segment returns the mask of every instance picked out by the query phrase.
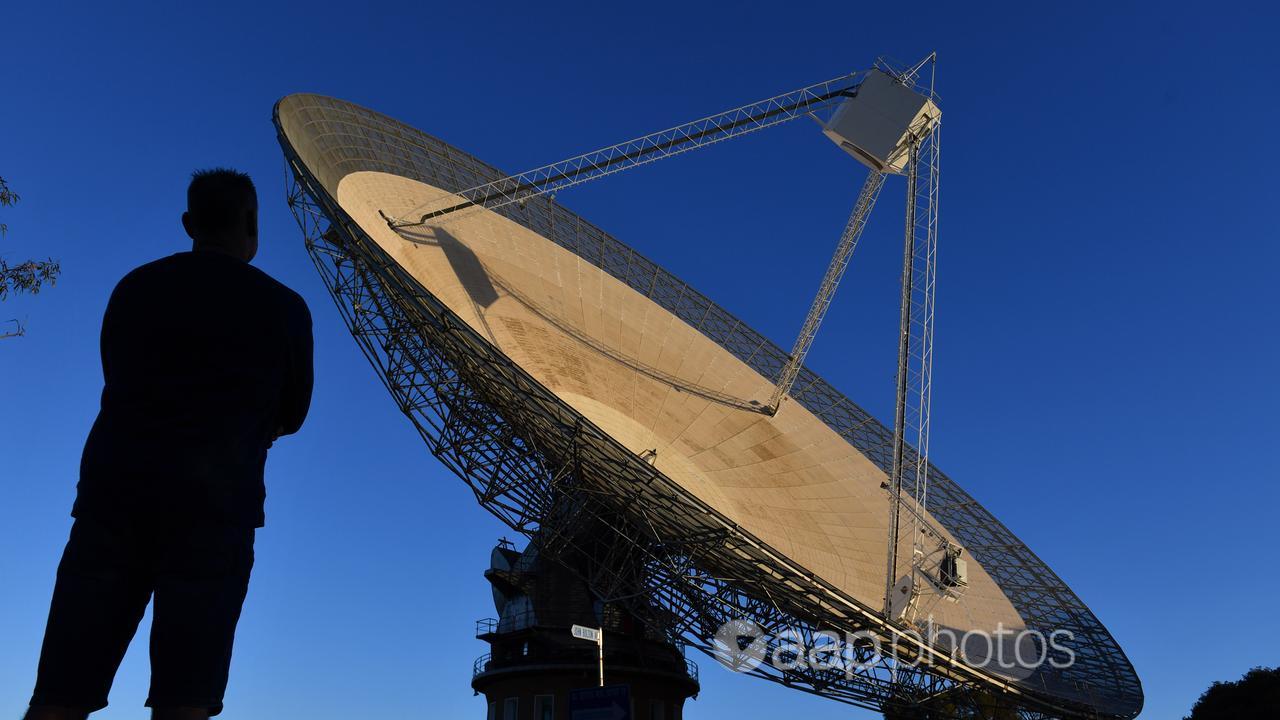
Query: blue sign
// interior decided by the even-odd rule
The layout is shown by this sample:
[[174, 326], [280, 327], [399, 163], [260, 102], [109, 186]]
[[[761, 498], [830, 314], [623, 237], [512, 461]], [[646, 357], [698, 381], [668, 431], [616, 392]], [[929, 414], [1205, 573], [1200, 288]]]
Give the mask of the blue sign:
[[570, 692], [569, 701], [569, 720], [631, 720], [631, 707], [628, 685], [613, 685], [611, 686], [577, 689]]

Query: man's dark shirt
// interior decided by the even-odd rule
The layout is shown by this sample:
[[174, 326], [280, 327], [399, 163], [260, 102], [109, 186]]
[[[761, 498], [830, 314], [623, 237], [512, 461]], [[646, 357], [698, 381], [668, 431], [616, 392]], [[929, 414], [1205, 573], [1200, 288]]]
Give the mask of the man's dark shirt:
[[264, 463], [274, 435], [296, 433], [308, 412], [313, 382], [311, 317], [302, 297], [248, 263], [213, 252], [185, 252], [150, 263], [131, 272], [115, 287], [102, 322], [101, 351], [105, 384], [99, 414], [86, 443], [73, 516], [115, 520], [126, 518], [226, 523], [258, 528], [263, 525]]

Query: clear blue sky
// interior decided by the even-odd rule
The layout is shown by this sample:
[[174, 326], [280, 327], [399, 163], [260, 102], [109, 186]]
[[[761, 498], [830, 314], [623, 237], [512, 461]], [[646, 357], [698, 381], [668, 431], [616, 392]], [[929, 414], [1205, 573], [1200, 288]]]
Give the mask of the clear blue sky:
[[[1280, 662], [1275, 547], [1280, 344], [1276, 334], [1277, 190], [1275, 10], [1224, 3], [1061, 5], [1050, 9], [878, 3], [749, 3], [555, 7], [542, 3], [365, 3], [134, 8], [23, 2], [0, 10], [0, 172], [24, 198], [0, 218], [10, 226], [3, 257], [56, 256], [65, 270], [56, 289], [0, 304], [0, 319], [24, 318], [30, 335], [0, 345], [0, 715], [17, 716], [29, 697], [56, 562], [65, 541], [80, 449], [98, 406], [97, 330], [110, 288], [130, 268], [187, 246], [179, 222], [187, 176], [193, 168], [229, 164], [254, 175], [262, 198], [262, 268], [301, 292], [314, 309], [318, 382], [311, 416], [302, 433], [277, 444], [268, 463], [269, 502], [228, 693], [226, 718], [483, 717], [468, 687], [472, 660], [487, 648], [473, 637], [473, 620], [493, 613], [482, 571], [502, 527], [476, 506], [463, 484], [438, 465], [390, 400], [343, 327], [307, 258], [283, 200], [283, 165], [269, 117], [274, 100], [296, 90], [331, 94], [390, 114], [513, 172], [868, 65], [881, 53], [909, 61], [937, 49], [945, 119], [934, 429], [934, 459], [1056, 569], [1117, 636], [1145, 683], [1147, 718], [1180, 717], [1209, 682]], [[560, 199], [684, 278], [785, 346], [791, 343], [861, 179], [859, 166], [827, 143], [811, 123], [800, 122], [560, 195]], [[901, 184], [886, 190], [809, 364], [882, 418], [891, 408]], [[687, 717], [873, 717], [868, 713], [735, 675], [703, 659], [703, 693]], [[148, 683], [145, 639], [126, 658], [103, 718], [137, 717]]]

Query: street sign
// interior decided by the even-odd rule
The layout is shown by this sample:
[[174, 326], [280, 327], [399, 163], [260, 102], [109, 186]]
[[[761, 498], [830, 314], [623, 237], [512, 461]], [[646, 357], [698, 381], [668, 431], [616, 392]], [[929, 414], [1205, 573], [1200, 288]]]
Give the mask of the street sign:
[[577, 638], [595, 642], [598, 648], [599, 670], [599, 687], [604, 688], [603, 641], [603, 628], [599, 629], [591, 628], [574, 624], [571, 628], [572, 635]]
[[569, 720], [632, 720], [629, 685], [612, 685], [605, 687], [578, 689], [570, 691], [569, 704]]

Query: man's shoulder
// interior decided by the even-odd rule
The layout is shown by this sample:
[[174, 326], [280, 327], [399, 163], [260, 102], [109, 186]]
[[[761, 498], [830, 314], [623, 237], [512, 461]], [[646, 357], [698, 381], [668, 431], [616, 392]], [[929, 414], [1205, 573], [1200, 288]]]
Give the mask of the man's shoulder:
[[176, 268], [181, 262], [176, 254], [157, 259], [134, 268], [124, 275], [117, 283], [113, 292], [113, 297], [120, 297], [126, 294], [147, 293], [154, 286], [175, 274]]
[[279, 298], [281, 302], [288, 306], [291, 310], [309, 313], [308, 307], [302, 296], [291, 288], [258, 267], [249, 266], [255, 271]]
[[176, 282], [180, 284], [190, 279], [225, 277], [229, 282], [233, 282], [238, 290], [258, 293], [260, 298], [287, 308], [291, 314], [299, 314], [309, 317], [309, 309], [301, 295], [263, 270], [249, 263], [211, 253], [180, 252], [144, 264], [127, 273], [117, 285], [116, 293], [130, 289], [142, 289], [148, 286], [167, 286]]
[[300, 329], [310, 327], [311, 319], [309, 307], [300, 294], [262, 269], [253, 266], [246, 263], [245, 266], [251, 269], [260, 282], [261, 286], [270, 296], [271, 300], [283, 315], [289, 325]]
[[173, 254], [145, 263], [128, 272], [121, 280], [121, 284], [148, 278], [157, 274], [165, 273], [181, 262], [179, 258], [181, 254]]
[[301, 298], [289, 288], [261, 269], [247, 262], [212, 252], [200, 252], [187, 251], [172, 254], [141, 265], [125, 275], [121, 283], [165, 276], [188, 275], [217, 275], [238, 276], [237, 280], [255, 282], [270, 292], [288, 295], [300, 302]]
[[199, 253], [189, 251], [176, 253], [148, 262], [133, 269], [122, 278], [120, 285], [181, 275], [198, 274], [213, 272], [235, 272], [239, 271], [238, 265], [249, 267], [247, 263], [240, 263], [232, 259], [209, 253]]

